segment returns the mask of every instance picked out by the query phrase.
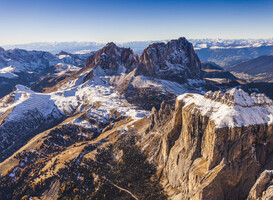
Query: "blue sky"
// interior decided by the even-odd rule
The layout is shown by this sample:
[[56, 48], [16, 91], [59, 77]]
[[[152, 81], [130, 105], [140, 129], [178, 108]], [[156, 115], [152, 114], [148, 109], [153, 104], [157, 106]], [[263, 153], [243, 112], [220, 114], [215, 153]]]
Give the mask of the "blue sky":
[[187, 0], [118, 0], [0, 0], [0, 45], [36, 42], [71, 41], [119, 42], [172, 39], [182, 36], [189, 38], [273, 38], [273, 0], [242, 0], [238, 1], [232, 0]]

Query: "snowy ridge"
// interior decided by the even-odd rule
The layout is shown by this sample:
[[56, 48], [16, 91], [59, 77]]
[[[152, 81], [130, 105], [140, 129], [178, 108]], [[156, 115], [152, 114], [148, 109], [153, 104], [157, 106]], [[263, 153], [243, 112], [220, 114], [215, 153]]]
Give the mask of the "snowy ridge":
[[8, 78], [15, 78], [17, 77], [16, 73], [25, 72], [40, 72], [47, 69], [48, 67], [53, 66], [59, 63], [67, 64], [72, 65], [75, 67], [82, 66], [84, 63], [85, 58], [83, 58], [75, 54], [71, 54], [64, 52], [55, 56], [48, 52], [38, 51], [28, 51], [21, 49], [15, 49], [6, 51], [2, 49], [0, 52], [0, 76]]
[[73, 72], [79, 70], [80, 68], [73, 65], [66, 64], [62, 63], [59, 63], [55, 65], [55, 68], [53, 76], [59, 76], [66, 73], [71, 72]]
[[14, 50], [9, 50], [0, 52], [0, 61], [1, 59], [0, 65], [0, 69], [2, 69], [11, 66], [13, 69], [14, 67], [13, 72], [19, 73], [20, 72], [31, 71], [35, 71], [44, 69], [44, 68], [55, 64], [58, 62], [58, 58], [51, 54], [47, 52], [37, 51], [28, 51], [20, 49], [12, 49]]
[[[180, 96], [176, 99], [185, 103], [185, 107], [191, 108], [192, 105], [199, 110], [202, 116], [206, 116], [210, 118], [213, 122], [214, 120], [216, 128], [231, 127], [239, 127], [260, 124], [264, 124], [273, 125], [273, 101], [271, 100], [263, 94], [258, 94], [254, 93], [250, 95], [242, 90], [235, 88], [226, 92], [219, 91], [215, 92], [207, 92], [204, 96], [197, 94], [184, 94]], [[191, 109], [191, 112], [194, 112], [194, 109]]]
[[16, 85], [16, 90], [13, 94], [14, 98], [14, 102], [8, 106], [4, 106], [0, 104], [0, 113], [3, 113], [10, 109], [14, 109], [12, 111], [7, 117], [5, 121], [6, 122], [19, 120], [29, 111], [37, 111], [43, 115], [46, 118], [52, 114], [52, 113], [56, 114], [55, 118], [59, 116], [56, 115], [64, 115], [63, 114], [56, 106], [53, 100], [50, 100], [51, 96], [47, 94], [37, 93], [34, 92], [28, 88], [22, 85]]
[[[43, 78], [46, 78], [40, 83], [45, 84], [46, 81], [51, 80], [56, 77], [63, 77], [59, 79], [61, 79], [72, 74], [74, 72], [78, 70], [84, 65], [85, 61], [85, 57], [74, 54], [63, 52], [59, 53], [58, 55], [54, 55], [48, 52], [38, 51], [28, 51], [20, 49], [9, 50], [5, 51], [3, 48], [0, 52], [0, 98], [5, 96], [9, 94], [17, 84], [22, 84], [30, 87], [34, 85], [38, 82]], [[36, 86], [35, 89], [39, 88], [41, 86]]]

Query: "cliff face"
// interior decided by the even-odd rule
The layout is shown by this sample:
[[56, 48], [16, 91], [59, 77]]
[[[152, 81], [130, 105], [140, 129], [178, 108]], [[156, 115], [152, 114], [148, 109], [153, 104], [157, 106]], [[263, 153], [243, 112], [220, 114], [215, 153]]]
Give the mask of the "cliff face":
[[172, 80], [176, 82], [181, 83], [187, 82], [187, 79], [200, 79], [200, 62], [197, 56], [194, 51], [192, 44], [188, 42], [185, 38], [180, 38], [177, 40], [173, 40], [167, 43], [156, 43], [151, 45], [144, 50], [140, 58], [140, 62], [138, 66], [136, 74], [141, 75], [149, 76], [162, 79]]
[[[243, 199], [247, 197], [256, 180], [258, 172], [264, 168], [273, 149], [272, 110], [272, 101], [262, 95], [256, 94], [249, 95], [241, 90], [234, 89], [225, 93], [220, 92], [208, 93], [204, 96], [193, 94], [186, 94], [179, 97], [176, 103], [176, 107], [169, 120], [160, 113], [164, 113], [164, 107], [158, 112], [153, 112], [151, 119], [151, 124], [143, 137], [153, 145], [153, 141], [157, 141], [158, 146], [152, 150], [144, 146], [145, 151], [154, 162], [158, 165], [161, 170], [161, 180], [165, 184], [170, 196], [180, 199]], [[272, 170], [273, 165], [267, 164], [266, 169], [271, 168]], [[249, 116], [243, 114], [247, 111]], [[251, 110], [256, 111], [253, 114]]]

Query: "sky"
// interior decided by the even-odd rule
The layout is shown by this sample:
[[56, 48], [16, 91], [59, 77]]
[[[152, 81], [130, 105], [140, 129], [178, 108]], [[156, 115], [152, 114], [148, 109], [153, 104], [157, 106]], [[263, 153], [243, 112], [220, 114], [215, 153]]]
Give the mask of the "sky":
[[183, 36], [187, 38], [221, 38], [226, 39], [269, 38], [273, 38], [273, 0], [166, 0], [0, 0], [0, 45], [15, 44], [21, 44], [35, 42], [87, 41], [102, 42], [120, 42], [173, 39]]

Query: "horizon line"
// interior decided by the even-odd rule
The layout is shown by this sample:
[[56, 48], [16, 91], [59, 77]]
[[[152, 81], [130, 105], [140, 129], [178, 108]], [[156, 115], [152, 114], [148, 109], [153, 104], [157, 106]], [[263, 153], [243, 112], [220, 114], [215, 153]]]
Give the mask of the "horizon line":
[[[146, 42], [165, 41], [169, 41], [178, 39], [179, 37], [174, 39], [169, 39], [151, 40], [135, 40], [123, 42], [117, 41], [108, 41], [100, 42], [88, 40], [82, 41], [78, 40], [74, 40], [68, 41], [70, 40], [64, 41], [41, 41], [17, 43], [4, 44], [0, 44], [0, 48], [2, 46], [7, 46], [22, 45], [39, 44], [37, 43], [44, 44], [49, 44], [68, 43], [74, 43], [72, 42], [81, 43], [91, 43], [102, 44], [106, 44], [112, 42], [118, 44], [122, 44], [134, 42]], [[187, 40], [273, 40], [273, 37], [263, 38], [189, 38], [185, 37]], [[184, 37], [185, 36], [182, 36], [180, 37]]]

